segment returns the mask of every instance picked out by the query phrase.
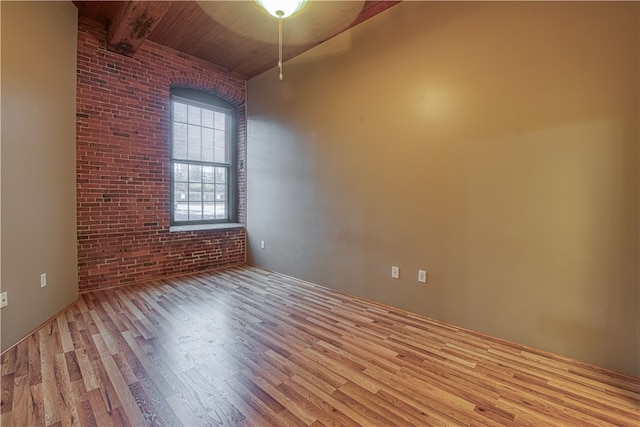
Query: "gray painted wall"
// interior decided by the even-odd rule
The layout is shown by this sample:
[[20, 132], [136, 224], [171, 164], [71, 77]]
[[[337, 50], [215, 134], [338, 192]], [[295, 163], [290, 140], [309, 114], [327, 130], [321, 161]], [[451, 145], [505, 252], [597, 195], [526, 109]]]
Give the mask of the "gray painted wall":
[[[1, 2], [1, 138], [1, 290], [8, 293], [9, 305], [0, 311], [3, 352], [77, 299], [77, 265], [75, 147], [77, 8], [70, 2], [5, 2]], [[47, 287], [40, 288], [41, 273], [47, 273]]]
[[[248, 81], [248, 260], [252, 264], [416, 312], [457, 325], [628, 373], [640, 376], [639, 211], [639, 4], [635, 2], [513, 2], [405, 2], [285, 64], [285, 81], [279, 82], [275, 70]], [[417, 269], [428, 270], [428, 284], [417, 283]], [[400, 281], [389, 278], [392, 264], [401, 267]]]

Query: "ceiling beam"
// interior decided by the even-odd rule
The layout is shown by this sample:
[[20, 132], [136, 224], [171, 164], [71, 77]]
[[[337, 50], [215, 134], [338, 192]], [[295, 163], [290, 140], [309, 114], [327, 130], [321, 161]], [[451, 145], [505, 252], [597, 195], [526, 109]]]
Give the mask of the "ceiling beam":
[[107, 49], [129, 56], [132, 56], [139, 48], [167, 12], [171, 6], [171, 2], [167, 1], [154, 2], [140, 1], [129, 1], [124, 3], [118, 11], [115, 18], [109, 24], [107, 36]]

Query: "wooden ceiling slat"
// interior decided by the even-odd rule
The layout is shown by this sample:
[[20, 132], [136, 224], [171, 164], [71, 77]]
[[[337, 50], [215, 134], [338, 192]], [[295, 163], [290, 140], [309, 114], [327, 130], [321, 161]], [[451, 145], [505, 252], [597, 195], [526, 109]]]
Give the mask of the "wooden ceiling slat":
[[176, 44], [184, 39], [183, 33], [189, 30], [191, 23], [201, 11], [200, 6], [195, 2], [186, 2], [186, 6], [179, 15], [177, 19], [172, 23], [168, 27], [161, 37], [155, 38], [150, 37], [149, 39], [156, 42], [176, 49]]
[[[229, 19], [237, 20], [237, 13], [238, 9], [236, 5], [229, 5], [219, 1], [219, 6], [215, 9], [203, 9], [209, 21], [207, 26], [202, 26], [201, 31], [191, 37], [190, 43], [179, 48], [187, 53], [197, 56], [196, 53], [204, 46], [215, 44], [215, 37], [220, 33], [226, 31], [226, 26], [220, 22], [225, 22]], [[211, 17], [215, 15], [215, 19]]]
[[[263, 53], [262, 55], [253, 57], [251, 56], [246, 56], [240, 61], [236, 67], [239, 73], [243, 73], [248, 76], [254, 77], [277, 67], [278, 59], [276, 50], [275, 55], [271, 53]], [[255, 64], [261, 64], [258, 66]]]
[[[238, 49], [234, 46], [229, 43], [222, 43], [218, 45], [221, 48], [211, 56], [218, 58], [225, 58], [225, 62], [228, 62], [230, 67], [235, 67], [237, 64], [247, 60], [247, 51]], [[255, 42], [245, 39], [245, 47]], [[259, 47], [257, 44], [257, 48], [264, 49], [264, 47]], [[276, 54], [276, 62], [277, 60], [277, 52]]]
[[149, 39], [157, 42], [172, 26], [176, 25], [180, 25], [180, 23], [176, 21], [183, 12], [184, 10], [189, 4], [188, 2], [179, 1], [177, 2], [173, 2], [169, 10], [165, 15], [162, 20], [150, 35]]
[[215, 21], [210, 17], [224, 10], [224, 2], [209, 2], [205, 4], [199, 3], [201, 10], [196, 18], [190, 23], [188, 31], [184, 31], [181, 36], [185, 37], [178, 43], [172, 42], [176, 49], [181, 51], [185, 51], [198, 41], [205, 34], [206, 34], [211, 27], [216, 26]]
[[269, 50], [277, 43], [277, 21], [253, 2], [243, 2], [241, 8], [234, 12], [235, 17], [231, 15], [219, 18], [220, 30], [216, 31], [210, 31], [207, 35], [207, 40], [201, 40], [192, 52], [197, 56], [201, 55], [218, 58], [223, 57], [230, 67], [237, 63], [247, 52]]

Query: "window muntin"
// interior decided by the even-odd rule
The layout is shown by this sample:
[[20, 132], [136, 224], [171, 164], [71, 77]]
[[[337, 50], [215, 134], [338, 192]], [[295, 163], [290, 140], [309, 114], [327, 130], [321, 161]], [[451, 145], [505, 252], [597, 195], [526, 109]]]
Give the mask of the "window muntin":
[[171, 225], [233, 222], [235, 218], [234, 205], [234, 168], [233, 159], [235, 139], [233, 110], [214, 104], [174, 95], [171, 100], [172, 145], [171, 150]]

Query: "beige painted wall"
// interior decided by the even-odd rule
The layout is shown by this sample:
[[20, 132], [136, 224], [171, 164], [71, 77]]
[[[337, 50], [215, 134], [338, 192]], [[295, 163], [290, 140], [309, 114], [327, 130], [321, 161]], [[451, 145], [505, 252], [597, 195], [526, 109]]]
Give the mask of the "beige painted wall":
[[[75, 188], [75, 120], [77, 8], [70, 2], [3, 2], [1, 6], [1, 193], [1, 290], [8, 293], [9, 305], [0, 311], [3, 351], [21, 339], [77, 299], [76, 205]], [[47, 287], [40, 288], [40, 273], [47, 273]]]
[[[400, 4], [285, 65], [285, 80], [280, 83], [274, 70], [253, 79], [248, 84], [248, 254], [250, 263], [466, 327], [634, 375], [640, 375], [639, 204], [639, 3], [574, 2], [460, 3], [409, 2]], [[428, 270], [428, 284], [417, 283], [417, 269]], [[392, 264], [401, 267], [400, 281], [389, 278]]]

